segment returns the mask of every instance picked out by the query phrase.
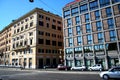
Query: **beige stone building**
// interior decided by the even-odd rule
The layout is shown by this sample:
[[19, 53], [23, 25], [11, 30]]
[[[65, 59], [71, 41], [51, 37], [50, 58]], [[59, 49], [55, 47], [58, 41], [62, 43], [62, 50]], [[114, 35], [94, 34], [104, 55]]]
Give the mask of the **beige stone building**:
[[60, 49], [63, 49], [63, 37], [62, 18], [59, 16], [44, 10], [42, 9], [36, 8], [34, 9], [28, 13], [19, 18], [12, 23], [11, 23], [10, 27], [11, 31], [11, 35], [10, 39], [11, 41], [10, 46], [11, 48], [9, 56], [9, 64], [13, 65], [18, 66], [18, 65], [23, 66], [26, 68], [35, 68], [33, 69], [39, 68], [43, 68], [43, 66], [49, 66], [54, 67], [58, 64], [60, 63], [61, 58], [58, 58], [63, 54], [60, 54]]

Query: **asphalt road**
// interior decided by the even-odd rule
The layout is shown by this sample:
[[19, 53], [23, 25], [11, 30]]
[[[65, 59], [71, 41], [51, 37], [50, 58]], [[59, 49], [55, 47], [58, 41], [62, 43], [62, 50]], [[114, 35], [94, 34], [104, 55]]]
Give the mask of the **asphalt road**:
[[9, 69], [0, 69], [0, 76], [2, 79], [3, 80], [101, 80], [98, 74], [98, 72], [84, 72], [80, 71], [82, 72], [76, 71], [64, 71], [50, 70], [19, 70], [13, 69], [15, 70]]

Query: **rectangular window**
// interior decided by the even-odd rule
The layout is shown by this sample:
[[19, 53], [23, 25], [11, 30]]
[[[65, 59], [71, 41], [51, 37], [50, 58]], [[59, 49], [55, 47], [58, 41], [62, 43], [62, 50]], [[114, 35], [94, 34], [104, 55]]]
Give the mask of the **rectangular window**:
[[74, 47], [74, 52], [77, 53], [82, 53], [82, 47], [76, 47], [75, 49]]
[[87, 41], [88, 44], [92, 44], [92, 35], [90, 34], [87, 35], [87, 40], [88, 42]]
[[110, 0], [99, 0], [100, 4], [100, 7], [104, 7], [110, 5]]
[[77, 43], [78, 45], [82, 45], [82, 40], [81, 36], [78, 36], [77, 39]]
[[75, 8], [74, 8], [71, 10], [72, 14], [72, 16], [76, 15], [80, 12], [78, 12], [78, 7], [77, 7]]
[[112, 3], [115, 3], [120, 2], [120, 0], [112, 0]]
[[67, 25], [69, 28], [72, 24], [72, 23], [71, 19], [67, 19]]
[[80, 24], [80, 20], [79, 16], [77, 16], [75, 17], [76, 25]]
[[94, 51], [93, 50], [92, 46], [85, 46], [84, 49], [85, 54], [86, 53]]
[[56, 41], [52, 41], [52, 46], [56, 46]]
[[31, 22], [30, 25], [31, 28], [33, 26], [33, 22]]
[[50, 40], [46, 40], [46, 45], [50, 45]]
[[69, 47], [73, 46], [73, 39], [71, 38], [68, 39], [69, 43]]
[[104, 51], [104, 45], [102, 44], [98, 45], [95, 45], [94, 48], [95, 52], [99, 52]]
[[98, 43], [102, 43], [103, 41], [103, 33], [99, 32], [101, 33], [98, 33]]
[[102, 30], [102, 26], [101, 21], [97, 21], [96, 24], [97, 31], [101, 31]]
[[68, 11], [64, 11], [64, 18], [66, 18], [70, 17], [70, 10], [66, 10]]
[[44, 44], [44, 39], [38, 39], [38, 44]]
[[68, 36], [72, 36], [72, 28], [68, 28]]
[[80, 26], [76, 26], [76, 33], [77, 35], [81, 34], [81, 31]]
[[85, 22], [89, 22], [89, 18], [90, 19], [88, 12], [86, 15], [85, 13]]
[[95, 10], [95, 20], [101, 19], [100, 18], [100, 14], [98, 9], [96, 12]]
[[73, 53], [73, 49], [71, 48], [67, 48], [69, 49], [65, 49], [65, 54], [72, 54]]
[[91, 2], [90, 3], [90, 10], [93, 10], [98, 8], [98, 0]]
[[116, 34], [114, 30], [111, 30], [110, 33], [110, 41], [115, 41], [116, 39]]
[[114, 23], [113, 18], [111, 18], [107, 20], [108, 26], [109, 29], [114, 28]]
[[39, 25], [42, 26], [44, 26], [44, 22], [43, 21], [39, 21]]
[[80, 6], [80, 13], [87, 12], [88, 11], [88, 7], [86, 3], [85, 5]]
[[86, 32], [89, 33], [91, 32], [91, 29], [90, 24], [86, 24]]
[[106, 13], [107, 17], [113, 16], [112, 15], [111, 7], [107, 7], [109, 8], [106, 8]]
[[52, 25], [52, 29], [55, 29], [56, 31], [56, 25]]

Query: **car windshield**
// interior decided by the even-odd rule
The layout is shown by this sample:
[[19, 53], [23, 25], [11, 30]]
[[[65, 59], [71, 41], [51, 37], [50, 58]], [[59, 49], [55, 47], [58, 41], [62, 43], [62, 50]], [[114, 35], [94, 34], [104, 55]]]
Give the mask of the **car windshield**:
[[108, 71], [120, 71], [120, 67], [114, 67], [116, 68], [112, 68]]

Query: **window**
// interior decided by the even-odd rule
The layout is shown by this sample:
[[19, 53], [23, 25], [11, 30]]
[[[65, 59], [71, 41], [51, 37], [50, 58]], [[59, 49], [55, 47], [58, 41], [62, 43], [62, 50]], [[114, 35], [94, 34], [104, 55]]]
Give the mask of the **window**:
[[44, 44], [44, 39], [38, 39], [38, 44]]
[[21, 31], [23, 31], [23, 29], [25, 28], [21, 27]]
[[111, 30], [110, 33], [110, 41], [115, 41], [116, 39], [116, 34], [114, 30]]
[[57, 28], [60, 32], [62, 30], [60, 26], [57, 27]]
[[73, 49], [71, 48], [67, 48], [69, 49], [65, 49], [65, 53], [68, 54], [72, 54], [73, 53]]
[[79, 14], [78, 13], [78, 7], [74, 8], [71, 10], [72, 14], [72, 16]]
[[83, 37], [79, 36], [77, 38], [77, 43], [78, 45], [82, 45], [82, 38]]
[[110, 29], [114, 27], [114, 23], [113, 18], [111, 18], [107, 20], [109, 30]]
[[31, 22], [30, 25], [31, 28], [33, 26], [33, 22]]
[[100, 7], [108, 6], [110, 4], [110, 0], [99, 0], [100, 4]]
[[43, 21], [39, 21], [39, 25], [42, 26], [44, 26], [44, 22]]
[[89, 34], [87, 36], [87, 42], [88, 44], [92, 44], [92, 36], [93, 35]]
[[98, 43], [102, 43], [103, 41], [103, 33], [99, 32], [101, 33], [98, 33]]
[[40, 35], [44, 35], [44, 32], [42, 31], [38, 31], [39, 36]]
[[58, 24], [61, 24], [61, 21], [57, 21]]
[[33, 41], [34, 40], [30, 39], [30, 45], [32, 45]]
[[120, 2], [120, 0], [112, 0], [112, 3], [115, 3]]
[[100, 18], [100, 14], [98, 9], [96, 12], [95, 10], [95, 20], [101, 19]]
[[47, 23], [47, 28], [49, 28], [49, 23]]
[[70, 17], [70, 10], [66, 10], [68, 11], [64, 11], [64, 18], [66, 18]]
[[88, 7], [86, 3], [85, 5], [80, 6], [80, 13], [87, 12], [88, 11]]
[[104, 51], [104, 45], [102, 44], [98, 45], [95, 45], [94, 48], [95, 52], [99, 52]]
[[47, 19], [45, 20], [50, 21], [50, 18], [48, 17], [45, 18]]
[[52, 46], [56, 46], [56, 41], [52, 41]]
[[67, 19], [67, 25], [69, 28], [72, 24], [72, 23], [71, 19]]
[[73, 46], [73, 39], [71, 38], [68, 39], [69, 45], [70, 47]]
[[111, 8], [112, 7], [108, 7], [107, 9], [106, 7], [106, 13], [107, 17], [110, 17], [112, 15]]
[[52, 25], [52, 29], [55, 29], [56, 31], [56, 25]]
[[98, 0], [91, 2], [90, 3], [90, 10], [93, 10], [98, 8]]
[[85, 54], [86, 53], [94, 51], [93, 50], [92, 46], [85, 46], [84, 49]]
[[62, 46], [62, 42], [58, 42], [58, 46]]
[[79, 16], [76, 16], [75, 18], [76, 24], [80, 24], [80, 20]]
[[89, 33], [91, 32], [91, 29], [90, 24], [86, 24], [86, 32]]
[[50, 45], [50, 40], [46, 40], [46, 45]]
[[29, 36], [32, 36], [33, 34], [33, 32], [29, 32]]
[[72, 36], [72, 28], [68, 28], [68, 36]]
[[76, 26], [76, 33], [77, 35], [81, 34], [81, 31], [80, 26]]
[[89, 18], [90, 19], [88, 12], [86, 15], [85, 13], [85, 22], [89, 22]]
[[38, 53], [44, 53], [44, 49], [38, 49]]
[[101, 21], [97, 21], [96, 23], [97, 31], [98, 31], [102, 30], [102, 26]]
[[42, 19], [45, 17], [43, 15], [39, 15], [39, 18]]
[[25, 29], [29, 28], [28, 27], [27, 23], [25, 26]]
[[77, 53], [82, 53], [82, 47], [76, 47], [75, 49], [74, 47], [74, 52]]

